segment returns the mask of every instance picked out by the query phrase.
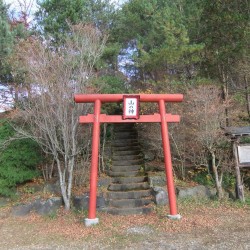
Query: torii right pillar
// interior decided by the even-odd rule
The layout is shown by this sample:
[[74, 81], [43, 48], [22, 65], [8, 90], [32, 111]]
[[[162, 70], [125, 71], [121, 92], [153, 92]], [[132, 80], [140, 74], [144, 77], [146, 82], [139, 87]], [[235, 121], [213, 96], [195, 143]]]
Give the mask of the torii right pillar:
[[164, 156], [165, 168], [166, 177], [168, 192], [170, 209], [170, 213], [167, 217], [174, 220], [178, 220], [181, 219], [181, 215], [177, 213], [176, 196], [174, 183], [172, 167], [172, 163], [170, 147], [170, 143], [168, 131], [168, 125], [166, 119], [166, 114], [165, 101], [160, 99], [159, 104], [159, 108], [161, 119], [161, 126], [162, 140]]

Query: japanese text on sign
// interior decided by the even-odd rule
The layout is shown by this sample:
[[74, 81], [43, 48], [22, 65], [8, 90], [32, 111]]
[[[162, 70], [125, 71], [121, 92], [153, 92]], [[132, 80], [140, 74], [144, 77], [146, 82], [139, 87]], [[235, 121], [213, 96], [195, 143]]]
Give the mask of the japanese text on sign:
[[138, 119], [139, 117], [139, 96], [124, 96], [124, 104], [123, 115], [123, 119]]
[[128, 116], [135, 116], [137, 113], [137, 108], [138, 104], [137, 103], [137, 99], [135, 98], [126, 98], [126, 103], [125, 107], [126, 107], [125, 111], [125, 115]]

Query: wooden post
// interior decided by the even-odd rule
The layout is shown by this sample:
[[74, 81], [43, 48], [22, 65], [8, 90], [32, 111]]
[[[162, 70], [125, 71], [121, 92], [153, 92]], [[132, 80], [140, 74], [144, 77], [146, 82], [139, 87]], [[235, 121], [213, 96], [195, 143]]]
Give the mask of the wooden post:
[[233, 141], [233, 152], [235, 160], [236, 179], [236, 197], [242, 201], [243, 202], [245, 202], [244, 192], [244, 188], [241, 179], [240, 169], [239, 165], [238, 148], [237, 150], [238, 142], [238, 138], [234, 138]]

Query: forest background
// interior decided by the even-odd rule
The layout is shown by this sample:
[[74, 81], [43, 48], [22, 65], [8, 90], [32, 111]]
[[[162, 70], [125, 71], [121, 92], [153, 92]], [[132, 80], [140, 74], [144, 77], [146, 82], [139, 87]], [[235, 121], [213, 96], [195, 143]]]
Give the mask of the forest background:
[[[250, 118], [250, 92], [249, 88], [250, 68], [250, 3], [246, 0], [225, 0], [219, 1], [197, 0], [151, 0], [130, 0], [120, 4], [107, 0], [46, 0], [37, 2], [37, 9], [32, 20], [30, 15], [34, 1], [20, 0], [15, 10], [0, 0], [0, 60], [1, 104], [3, 108], [10, 97], [14, 102], [12, 110], [2, 115], [0, 130], [1, 153], [0, 158], [0, 195], [11, 195], [17, 184], [33, 179], [41, 175], [47, 182], [56, 175], [60, 182], [61, 191], [66, 209], [70, 209], [70, 203], [73, 187], [85, 185], [88, 179], [90, 158], [91, 130], [89, 126], [79, 126], [78, 121], [79, 114], [86, 114], [93, 109], [90, 105], [74, 105], [73, 93], [184, 93], [185, 101], [181, 104], [166, 107], [168, 111], [182, 116], [181, 124], [171, 126], [170, 132], [174, 170], [176, 178], [184, 180], [192, 180], [205, 184], [216, 186], [218, 197], [223, 198], [223, 188], [232, 188], [235, 183], [231, 142], [224, 134], [223, 128], [230, 126], [249, 126]], [[151, 152], [156, 160], [163, 161], [159, 124], [140, 125], [139, 133], [144, 148]], [[146, 114], [157, 112], [157, 106], [143, 104], [140, 111]], [[110, 127], [104, 126], [101, 145], [110, 137]], [[102, 112], [113, 113], [117, 106], [105, 105]], [[106, 171], [104, 163], [100, 168], [100, 173]], [[244, 182], [249, 184], [249, 177], [245, 176]], [[101, 149], [100, 163], [104, 157]]]

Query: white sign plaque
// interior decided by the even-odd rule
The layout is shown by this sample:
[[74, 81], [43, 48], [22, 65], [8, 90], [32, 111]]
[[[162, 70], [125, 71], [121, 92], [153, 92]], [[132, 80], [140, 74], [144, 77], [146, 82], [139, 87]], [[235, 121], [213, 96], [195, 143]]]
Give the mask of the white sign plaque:
[[138, 105], [138, 99], [136, 98], [126, 98], [125, 101], [126, 102], [125, 105], [125, 114], [127, 117], [131, 117], [129, 116], [133, 117], [137, 115], [138, 113], [138, 109], [137, 111]]
[[239, 163], [242, 164], [250, 163], [250, 145], [242, 145], [238, 146], [238, 153], [239, 159]]

